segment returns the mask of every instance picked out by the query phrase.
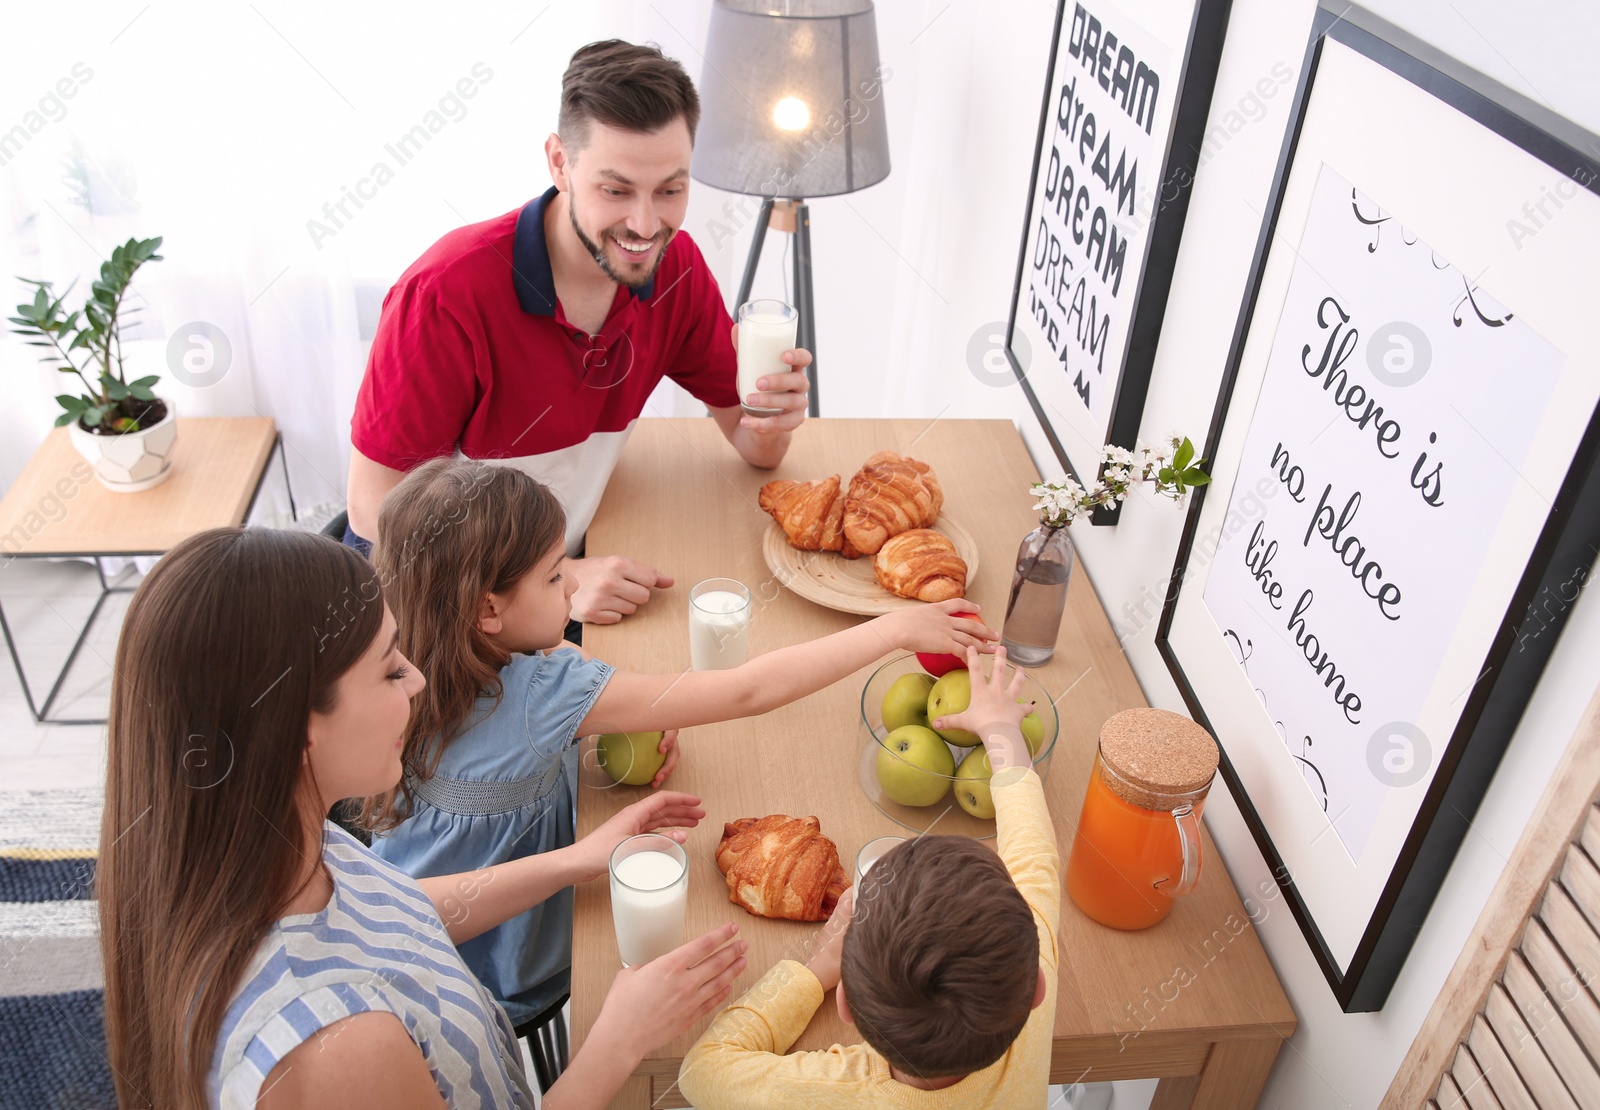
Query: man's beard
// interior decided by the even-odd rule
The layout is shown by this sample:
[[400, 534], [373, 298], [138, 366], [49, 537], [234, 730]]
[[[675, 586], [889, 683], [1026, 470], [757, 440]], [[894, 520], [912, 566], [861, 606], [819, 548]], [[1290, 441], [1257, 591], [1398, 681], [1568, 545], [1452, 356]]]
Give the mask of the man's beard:
[[633, 289], [641, 288], [651, 283], [665, 255], [665, 246], [673, 233], [673, 229], [668, 229], [654, 237], [662, 244], [655, 252], [654, 260], [645, 274], [639, 277], [624, 276], [614, 268], [603, 246], [589, 237], [580, 226], [574, 205], [568, 201], [569, 217], [573, 229], [580, 242], [604, 273], [614, 281]]

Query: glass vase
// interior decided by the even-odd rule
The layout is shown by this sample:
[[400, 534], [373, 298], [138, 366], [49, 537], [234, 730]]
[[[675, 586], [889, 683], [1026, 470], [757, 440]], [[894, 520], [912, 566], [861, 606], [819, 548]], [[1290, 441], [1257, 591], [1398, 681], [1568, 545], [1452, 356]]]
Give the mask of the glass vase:
[[1075, 557], [1067, 526], [1055, 527], [1042, 523], [1023, 539], [1018, 551], [1002, 634], [1002, 642], [1012, 663], [1035, 668], [1046, 663], [1053, 657], [1062, 618]]

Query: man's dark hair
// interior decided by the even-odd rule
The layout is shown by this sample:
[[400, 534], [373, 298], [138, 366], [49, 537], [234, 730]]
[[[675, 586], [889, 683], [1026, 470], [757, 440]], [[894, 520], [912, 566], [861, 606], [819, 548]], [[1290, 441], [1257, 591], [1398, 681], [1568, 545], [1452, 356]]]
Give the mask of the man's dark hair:
[[924, 836], [897, 846], [873, 865], [858, 887], [853, 917], [842, 946], [841, 975], [853, 1020], [866, 1041], [900, 1071], [925, 1079], [967, 1075], [998, 1061], [1020, 1033], [1033, 1007], [1039, 967], [1039, 940], [1034, 915], [994, 850], [963, 836]]
[[689, 76], [680, 63], [664, 56], [658, 46], [634, 44], [614, 39], [586, 45], [574, 54], [563, 77], [558, 133], [569, 153], [576, 155], [589, 141], [592, 123], [597, 122], [621, 130], [645, 133], [657, 131], [681, 117], [687, 125], [692, 144], [700, 115], [699, 97]]

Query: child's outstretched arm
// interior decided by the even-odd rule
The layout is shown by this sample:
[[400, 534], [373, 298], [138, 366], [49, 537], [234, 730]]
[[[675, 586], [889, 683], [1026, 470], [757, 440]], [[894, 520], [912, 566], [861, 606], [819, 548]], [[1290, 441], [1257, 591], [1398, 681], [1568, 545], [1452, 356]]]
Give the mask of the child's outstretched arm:
[[765, 713], [828, 686], [894, 650], [937, 652], [974, 652], [1000, 637], [980, 621], [954, 617], [956, 612], [978, 612], [978, 605], [963, 599], [903, 608], [827, 637], [769, 652], [730, 670], [662, 674], [614, 673], [579, 728], [579, 735], [687, 727]]
[[[1020, 721], [1030, 708], [1015, 701], [1023, 687], [1022, 671], [1016, 670], [1007, 682], [1005, 648], [995, 651], [992, 673], [985, 682], [974, 681], [971, 702], [967, 711], [931, 722], [936, 727], [966, 728], [982, 737], [993, 769], [991, 790], [996, 810], [996, 845], [1011, 877], [1033, 910], [1040, 927], [1041, 961], [1048, 969], [1049, 1003], [1053, 1007], [1057, 958], [1057, 939], [1061, 910], [1060, 860], [1053, 827], [1047, 810], [1041, 781], [1031, 770], [1031, 756], [1020, 731]], [[975, 676], [981, 674], [977, 652], [968, 651], [969, 669]]]
[[682, 843], [688, 835], [681, 830], [694, 827], [706, 814], [697, 796], [676, 792], [663, 791], [626, 807], [574, 845], [524, 857], [476, 871], [416, 880], [435, 906], [453, 943], [460, 945], [542, 902], [565, 887], [605, 875], [611, 850], [626, 837], [656, 830]]
[[[992, 672], [985, 681], [973, 681], [968, 709], [930, 722], [935, 729], [966, 729], [982, 737], [994, 775], [1012, 766], [1031, 767], [1031, 757], [1020, 729], [1021, 721], [1033, 707], [1019, 703], [1018, 698], [1024, 687], [1025, 673], [1014, 667], [1008, 681], [1006, 674], [1007, 652], [1003, 646], [995, 649]], [[969, 647], [966, 652], [969, 674], [982, 678], [978, 653]]]
[[791, 960], [781, 961], [739, 999], [719, 1013], [681, 1064], [678, 1086], [685, 1097], [702, 1110], [776, 1110], [796, 1106], [826, 1090], [831, 1096], [826, 1105], [867, 1105], [873, 1094], [864, 1080], [866, 1047], [859, 1045], [819, 1052], [788, 1053], [809, 1023], [827, 991], [839, 985], [842, 942], [853, 915], [855, 888], [846, 891], [826, 924], [813, 939], [811, 955], [803, 966]]

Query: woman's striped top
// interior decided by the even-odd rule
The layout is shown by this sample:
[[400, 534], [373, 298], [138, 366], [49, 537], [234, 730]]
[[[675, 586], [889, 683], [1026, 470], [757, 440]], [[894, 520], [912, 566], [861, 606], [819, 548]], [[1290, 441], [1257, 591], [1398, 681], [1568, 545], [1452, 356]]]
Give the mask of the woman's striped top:
[[340, 1019], [364, 1012], [391, 1012], [402, 1022], [422, 1053], [446, 1104], [456, 1110], [479, 1108], [533, 1108], [534, 1102], [507, 1016], [466, 967], [450, 939], [432, 902], [412, 879], [375, 855], [331, 822], [325, 826], [323, 859], [333, 879], [333, 895], [322, 911], [279, 918], [259, 945], [223, 1020], [208, 1081], [211, 1105], [228, 1110], [253, 1107], [267, 1074], [289, 1052]]

